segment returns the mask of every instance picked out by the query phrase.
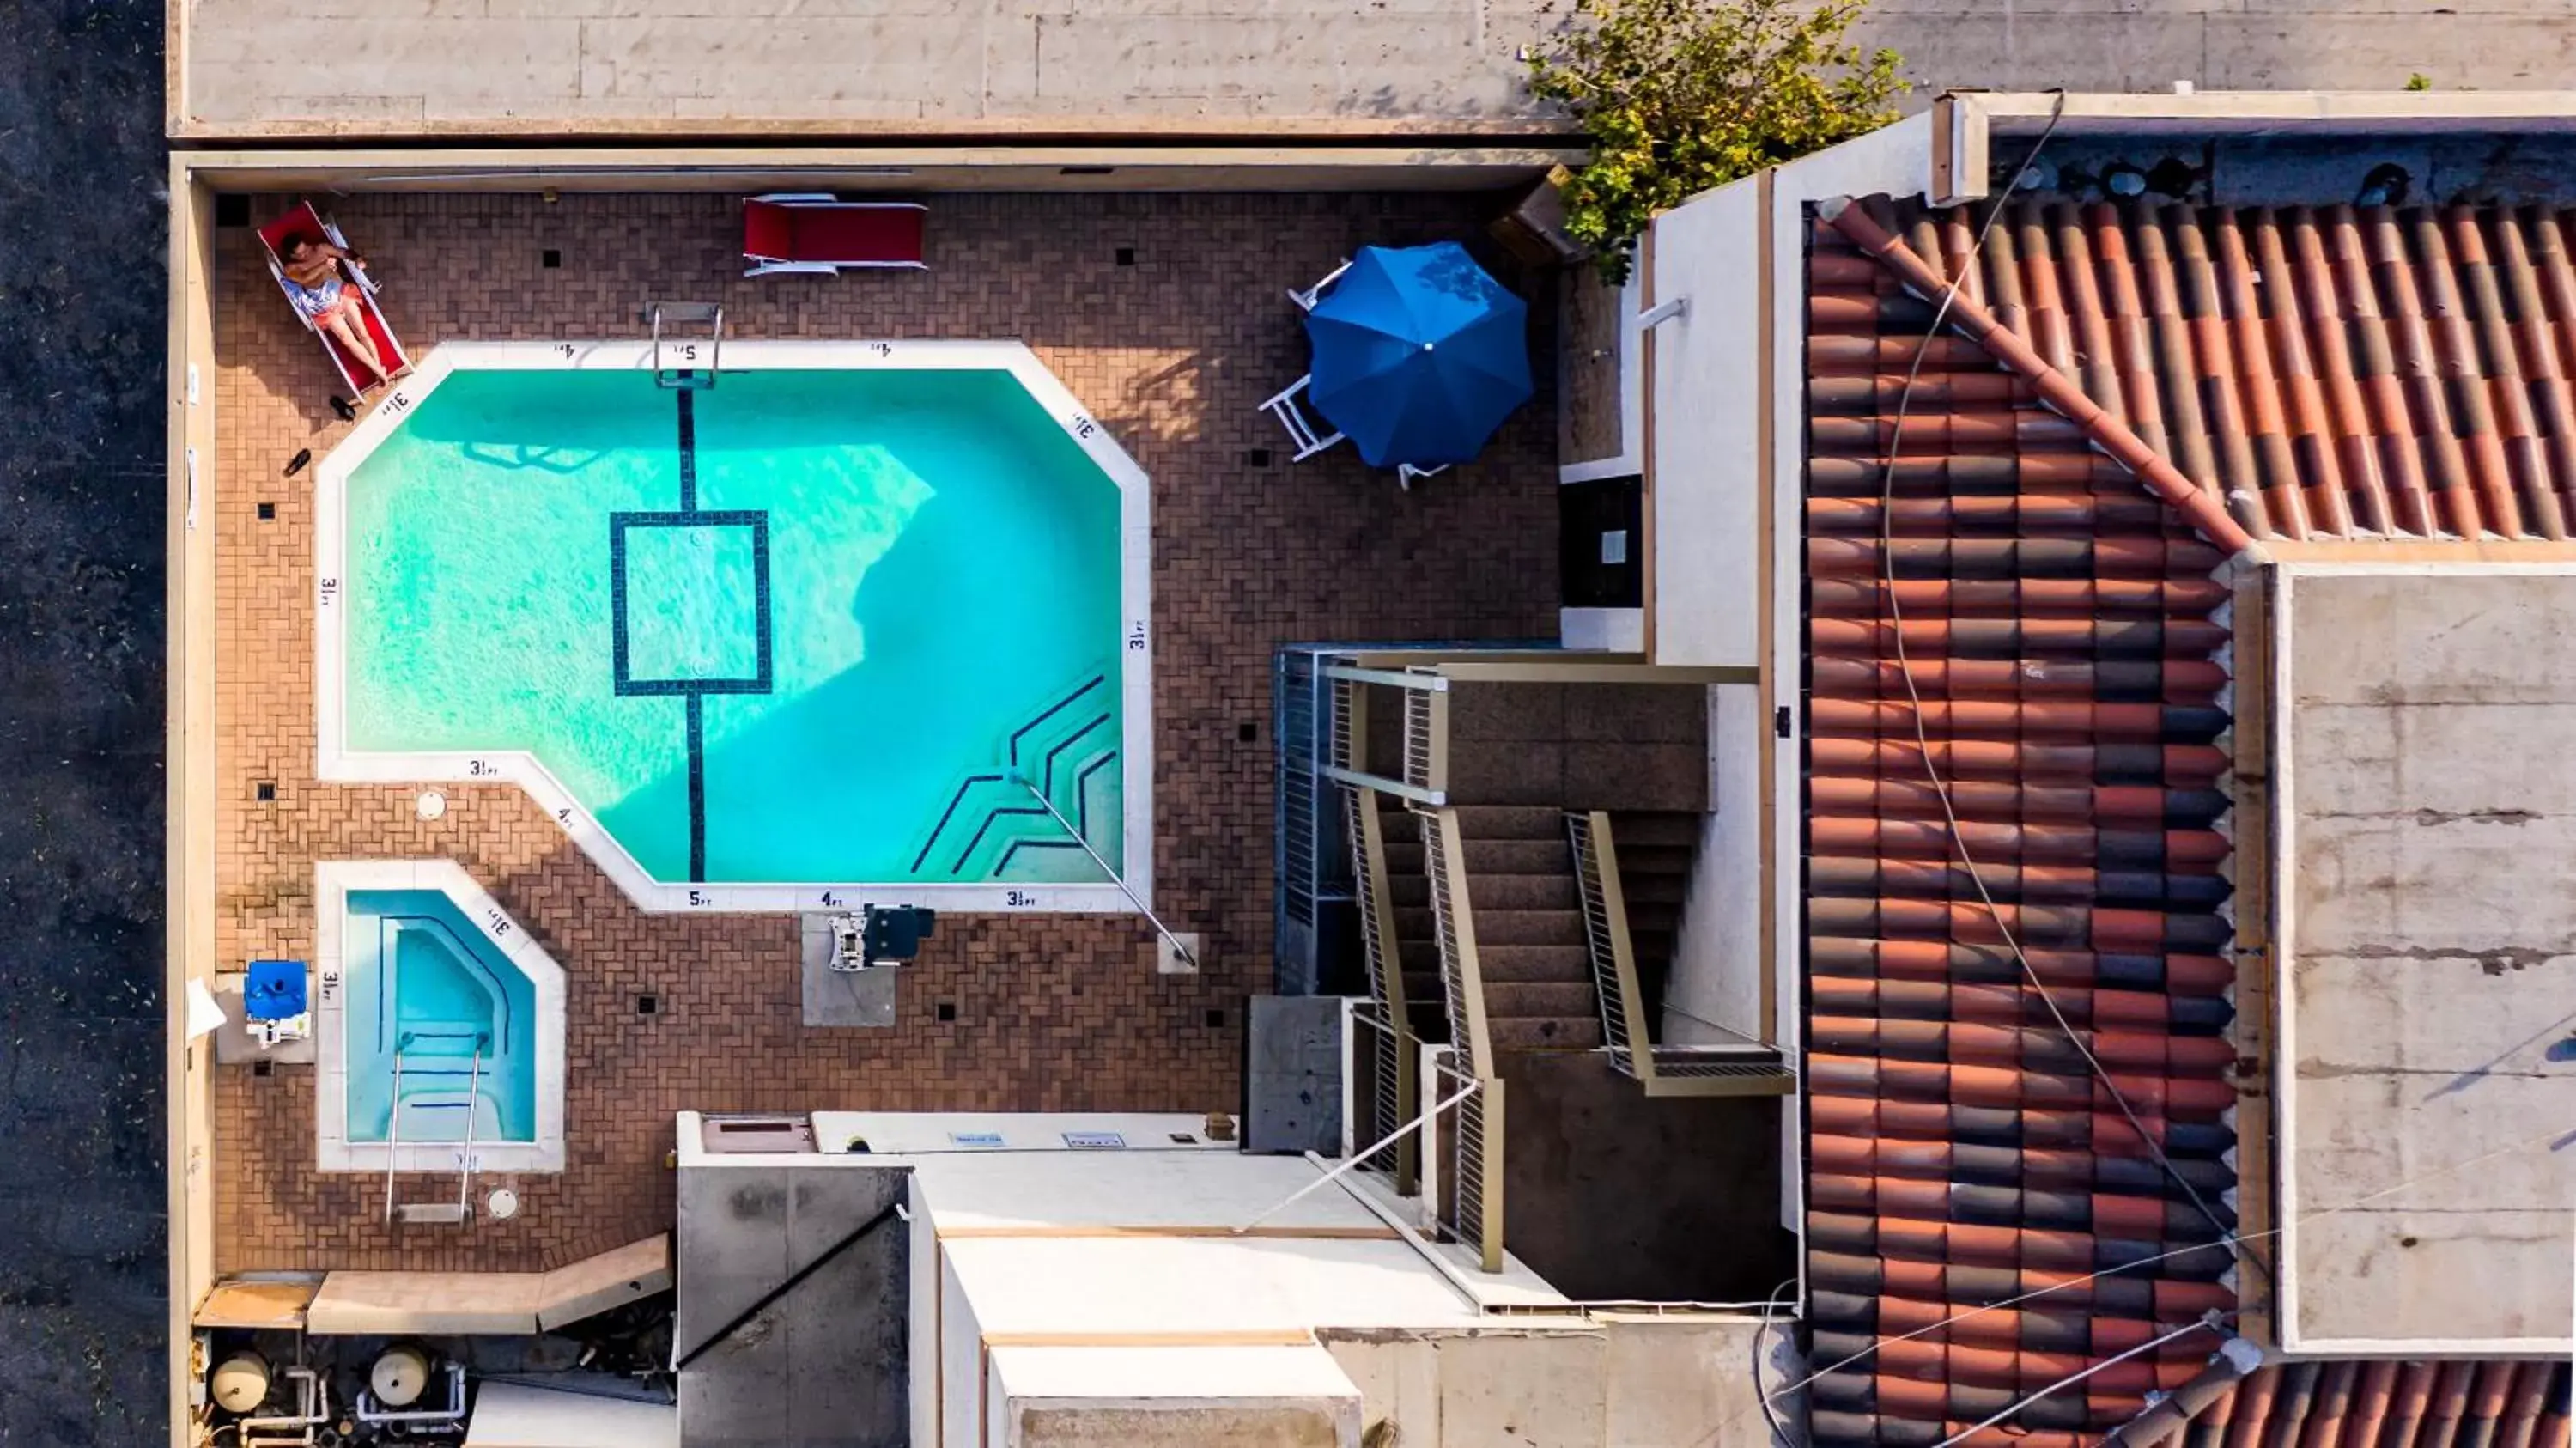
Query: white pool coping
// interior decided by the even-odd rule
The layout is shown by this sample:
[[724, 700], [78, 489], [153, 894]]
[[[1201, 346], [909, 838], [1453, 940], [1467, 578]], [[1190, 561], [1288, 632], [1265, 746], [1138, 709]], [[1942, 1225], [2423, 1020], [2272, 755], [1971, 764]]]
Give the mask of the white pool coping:
[[[661, 912], [838, 912], [869, 904], [910, 904], [960, 912], [1133, 913], [1137, 906], [1111, 884], [862, 882], [668, 883], [654, 879], [533, 754], [523, 751], [355, 752], [345, 744], [345, 488], [356, 468], [395, 432], [408, 411], [459, 370], [652, 370], [653, 343], [626, 341], [450, 342], [439, 344], [318, 464], [315, 483], [316, 701], [320, 780], [356, 782], [512, 782], [526, 791], [641, 910]], [[726, 341], [721, 370], [933, 370], [1009, 372], [1121, 491], [1122, 877], [1139, 902], [1152, 904], [1153, 813], [1149, 479], [1141, 468], [1028, 347], [1015, 341]], [[707, 343], [665, 341], [665, 362], [697, 363]]]
[[346, 960], [343, 937], [348, 895], [354, 890], [431, 889], [444, 893], [491, 944], [532, 982], [536, 1019], [535, 1140], [531, 1142], [475, 1142], [469, 1159], [461, 1142], [396, 1143], [394, 1170], [410, 1173], [556, 1173], [565, 1167], [566, 991], [562, 967], [459, 864], [448, 860], [324, 860], [316, 864], [315, 1028], [318, 1045], [316, 1108], [318, 1169], [325, 1172], [385, 1172], [389, 1164], [387, 1143], [350, 1141], [347, 1122]]

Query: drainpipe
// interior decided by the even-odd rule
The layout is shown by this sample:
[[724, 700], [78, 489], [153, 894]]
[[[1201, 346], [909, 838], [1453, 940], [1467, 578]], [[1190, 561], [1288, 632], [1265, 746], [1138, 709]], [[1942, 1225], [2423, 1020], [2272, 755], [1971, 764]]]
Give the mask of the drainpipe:
[[448, 1380], [447, 1405], [442, 1409], [388, 1411], [381, 1408], [371, 1391], [361, 1390], [356, 1403], [355, 1418], [359, 1423], [367, 1425], [400, 1425], [450, 1427], [461, 1426], [466, 1413], [465, 1370], [461, 1363], [451, 1362], [446, 1365]]
[[2142, 1413], [2112, 1431], [2103, 1441], [2103, 1448], [2151, 1448], [2176, 1433], [2267, 1361], [2266, 1352], [2241, 1336], [2226, 1336], [2205, 1370], [2168, 1394], [2153, 1399]]

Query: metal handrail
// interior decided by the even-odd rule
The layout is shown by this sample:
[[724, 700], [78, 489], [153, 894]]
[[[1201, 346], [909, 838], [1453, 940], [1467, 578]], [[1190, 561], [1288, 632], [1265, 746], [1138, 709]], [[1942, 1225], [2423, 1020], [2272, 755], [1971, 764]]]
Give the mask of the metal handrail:
[[466, 1097], [466, 1124], [463, 1148], [460, 1158], [460, 1176], [458, 1206], [461, 1222], [470, 1212], [470, 1194], [475, 1165], [474, 1155], [476, 1108], [479, 1101], [479, 1084], [482, 1050], [478, 1042], [473, 1058]]
[[1445, 802], [1448, 771], [1448, 724], [1449, 696], [1446, 690], [1416, 689], [1404, 693], [1403, 740], [1404, 785]]
[[[1386, 1015], [1389, 1035], [1375, 1055], [1380, 1135], [1392, 1131], [1395, 1116], [1412, 1098], [1414, 1090], [1413, 1034], [1398, 937], [1394, 921], [1382, 815], [1376, 794], [1368, 789], [1353, 790], [1346, 809], [1352, 846], [1355, 892], [1372, 995]], [[1408, 1135], [1398, 1143], [1392, 1171], [1399, 1196], [1413, 1194], [1418, 1166], [1418, 1142]]]
[[1653, 1038], [1645, 1014], [1609, 813], [1568, 811], [1564, 815], [1581, 899], [1587, 946], [1605, 1038], [1615, 1066], [1633, 1078], [1651, 1084], [1655, 1077]]
[[[1434, 1219], [1457, 1240], [1476, 1250], [1481, 1271], [1498, 1274], [1504, 1267], [1503, 1081], [1496, 1076], [1466, 1072], [1435, 1057], [1458, 1060], [1454, 1046], [1427, 1051], [1429, 1073], [1424, 1084], [1426, 1135], [1437, 1148], [1439, 1124], [1433, 1103], [1454, 1111], [1455, 1124], [1446, 1142], [1447, 1151], [1426, 1154], [1435, 1158], [1445, 1154], [1450, 1172], [1449, 1203], [1444, 1211], [1435, 1169], [1426, 1165], [1423, 1196]], [[1453, 1092], [1448, 1083], [1465, 1083]]]
[[1446, 692], [1450, 687], [1450, 681], [1445, 675], [1427, 669], [1385, 670], [1345, 664], [1331, 664], [1323, 667], [1322, 671], [1326, 677], [1339, 681], [1366, 684], [1375, 684], [1415, 691], [1430, 692]]
[[402, 1087], [403, 1061], [401, 1050], [398, 1045], [395, 1052], [390, 1115], [387, 1136], [387, 1167], [384, 1204], [384, 1219], [389, 1223], [395, 1219], [395, 1177], [398, 1166], [399, 1140], [399, 1124], [403, 1093]]
[[1467, 1074], [1482, 1075], [1493, 1057], [1464, 860], [1464, 847], [1454, 809], [1415, 810], [1421, 823], [1425, 868], [1452, 1039]]
[[1452, 1035], [1451, 1050], [1462, 1076], [1479, 1082], [1481, 1089], [1461, 1101], [1453, 1165], [1457, 1205], [1451, 1229], [1477, 1249], [1483, 1271], [1500, 1272], [1503, 1265], [1503, 1081], [1492, 1072], [1493, 1055], [1465, 863], [1465, 848], [1454, 809], [1415, 810], [1422, 824], [1425, 867]]

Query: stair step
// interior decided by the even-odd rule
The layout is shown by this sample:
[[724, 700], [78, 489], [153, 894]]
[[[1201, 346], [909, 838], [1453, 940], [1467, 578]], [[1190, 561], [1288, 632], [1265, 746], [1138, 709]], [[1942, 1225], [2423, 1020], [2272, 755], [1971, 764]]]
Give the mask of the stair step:
[[1413, 908], [1428, 909], [1429, 884], [1426, 878], [1418, 874], [1400, 875], [1391, 872], [1388, 883], [1389, 904], [1399, 908]]
[[398, 1203], [394, 1209], [397, 1220], [408, 1223], [460, 1225], [467, 1220], [470, 1211], [464, 1204], [453, 1202]]
[[1523, 874], [1571, 873], [1570, 846], [1561, 834], [1548, 840], [1471, 838], [1464, 842], [1465, 865], [1470, 873]]
[[1510, 1018], [1488, 1021], [1488, 1037], [1496, 1050], [1534, 1050], [1549, 1049], [1590, 1050], [1602, 1045], [1602, 1034], [1597, 1016], [1536, 1019]]
[[1614, 834], [1614, 844], [1623, 881], [1662, 877], [1679, 879], [1687, 877], [1695, 851], [1690, 847], [1636, 843]]
[[1630, 845], [1679, 847], [1687, 851], [1697, 848], [1702, 828], [1702, 816], [1696, 813], [1677, 811], [1620, 811], [1613, 814], [1613, 838], [1624, 859]]
[[1586, 942], [1581, 916], [1571, 909], [1477, 909], [1472, 916], [1478, 948], [1503, 945], [1582, 945]]
[[1593, 985], [1587, 980], [1579, 982], [1543, 981], [1487, 981], [1485, 990], [1488, 1021], [1583, 1016], [1598, 1011]]
[[1476, 874], [1468, 876], [1468, 895], [1480, 922], [1485, 912], [1501, 910], [1576, 910], [1581, 902], [1573, 878], [1568, 874]]
[[1558, 807], [1542, 805], [1462, 805], [1454, 808], [1462, 840], [1562, 840], [1564, 836], [1563, 811]]
[[1489, 987], [1497, 982], [1536, 981], [1591, 982], [1591, 967], [1587, 949], [1580, 945], [1479, 945], [1479, 967]]

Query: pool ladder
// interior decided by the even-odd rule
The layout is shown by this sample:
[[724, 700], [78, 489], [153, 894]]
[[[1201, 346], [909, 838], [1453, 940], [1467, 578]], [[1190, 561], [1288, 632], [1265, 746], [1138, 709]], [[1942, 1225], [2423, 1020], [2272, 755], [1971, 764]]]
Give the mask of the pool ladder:
[[[715, 386], [724, 327], [724, 309], [719, 303], [653, 301], [645, 306], [645, 318], [650, 326], [656, 384], [665, 389], [701, 390]], [[709, 328], [705, 339], [665, 338], [665, 323], [696, 324]], [[670, 361], [666, 365], [666, 348]]]
[[415, 1107], [441, 1110], [461, 1108], [466, 1112], [465, 1135], [459, 1157], [459, 1179], [455, 1201], [396, 1202], [395, 1181], [399, 1166], [400, 1126], [404, 1102], [403, 1086], [404, 1058], [398, 1047], [394, 1058], [392, 1110], [387, 1134], [388, 1166], [385, 1188], [385, 1221], [395, 1222], [462, 1225], [472, 1217], [469, 1201], [474, 1170], [474, 1130], [483, 1052], [479, 1043], [473, 1054], [468, 1087], [461, 1099], [451, 1095], [434, 1097], [414, 1103]]

